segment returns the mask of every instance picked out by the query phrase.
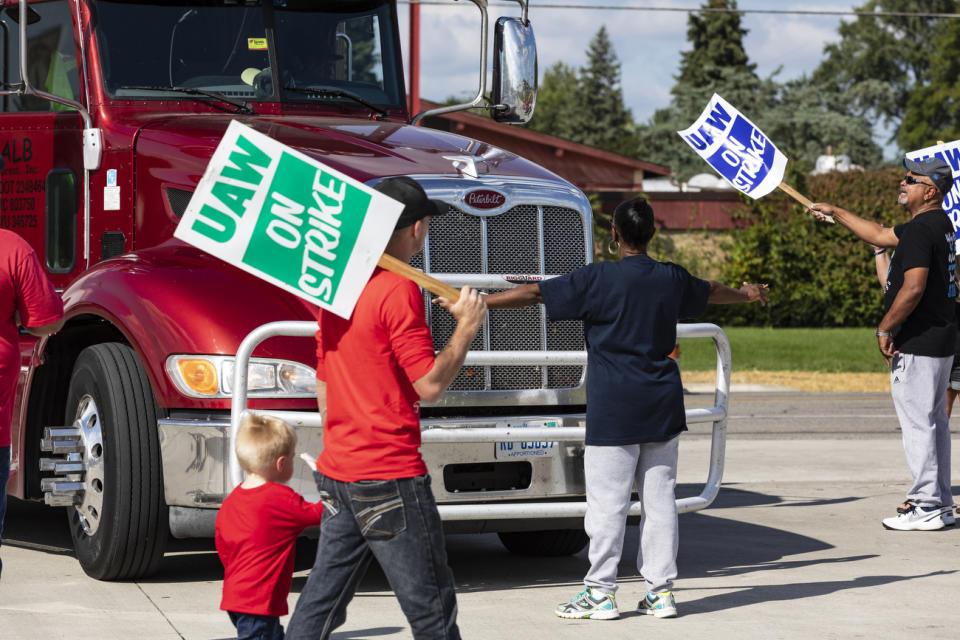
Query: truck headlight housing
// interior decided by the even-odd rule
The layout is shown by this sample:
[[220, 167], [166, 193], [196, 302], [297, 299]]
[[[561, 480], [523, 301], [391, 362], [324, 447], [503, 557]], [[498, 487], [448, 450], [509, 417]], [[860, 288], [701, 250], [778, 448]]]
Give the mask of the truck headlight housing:
[[[235, 370], [235, 358], [230, 356], [179, 354], [168, 356], [166, 363], [167, 375], [181, 393], [192, 398], [232, 398]], [[248, 398], [311, 398], [316, 396], [316, 374], [314, 369], [297, 362], [264, 358], [251, 358], [248, 367], [247, 380]]]

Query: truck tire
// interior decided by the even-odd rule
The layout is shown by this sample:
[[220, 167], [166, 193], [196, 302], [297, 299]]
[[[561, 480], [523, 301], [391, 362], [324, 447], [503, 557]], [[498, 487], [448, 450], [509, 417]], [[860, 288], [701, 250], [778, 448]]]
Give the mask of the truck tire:
[[139, 578], [155, 572], [163, 555], [169, 531], [167, 507], [164, 500], [157, 426], [157, 409], [149, 381], [133, 349], [123, 343], [104, 343], [85, 348], [78, 357], [71, 377], [66, 408], [67, 425], [77, 423], [83, 430], [87, 449], [84, 458], [86, 488], [80, 504], [68, 509], [70, 529], [77, 557], [86, 575], [101, 580], [119, 580]]
[[555, 557], [575, 554], [584, 548], [590, 540], [584, 530], [572, 529], [558, 530], [499, 532], [498, 536], [505, 547], [512, 553], [519, 555], [546, 557]]

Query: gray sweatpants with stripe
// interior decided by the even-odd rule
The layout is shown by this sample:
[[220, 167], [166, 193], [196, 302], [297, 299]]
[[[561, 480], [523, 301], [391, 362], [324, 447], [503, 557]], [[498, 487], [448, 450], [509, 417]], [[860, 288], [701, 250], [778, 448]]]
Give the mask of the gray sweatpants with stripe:
[[913, 478], [913, 484], [906, 497], [923, 507], [953, 505], [950, 474], [951, 458], [951, 441], [946, 409], [946, 393], [954, 356], [931, 357], [902, 353], [892, 359], [891, 374], [891, 390], [901, 429], [906, 460]]
[[655, 592], [670, 589], [677, 575], [678, 523], [675, 495], [679, 436], [665, 442], [615, 446], [586, 446], [584, 460], [587, 502], [585, 529], [590, 539], [589, 552], [590, 568], [583, 583], [601, 592], [613, 594], [617, 591], [616, 577], [623, 547], [627, 512], [635, 484], [642, 504], [642, 515], [639, 527], [640, 539], [636, 568], [645, 577], [647, 590]]

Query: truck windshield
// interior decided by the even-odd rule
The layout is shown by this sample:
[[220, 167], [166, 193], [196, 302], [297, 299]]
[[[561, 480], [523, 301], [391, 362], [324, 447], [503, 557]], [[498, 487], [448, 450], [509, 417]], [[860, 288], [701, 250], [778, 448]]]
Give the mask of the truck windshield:
[[105, 89], [110, 96], [118, 99], [171, 98], [172, 94], [163, 87], [198, 89], [248, 101], [334, 102], [365, 108], [351, 95], [384, 109], [402, 107], [400, 52], [396, 42], [394, 15], [388, 0], [345, 0], [326, 2], [311, 0], [215, 0], [195, 2], [146, 2], [134, 0], [99, 0], [96, 4], [96, 33]]

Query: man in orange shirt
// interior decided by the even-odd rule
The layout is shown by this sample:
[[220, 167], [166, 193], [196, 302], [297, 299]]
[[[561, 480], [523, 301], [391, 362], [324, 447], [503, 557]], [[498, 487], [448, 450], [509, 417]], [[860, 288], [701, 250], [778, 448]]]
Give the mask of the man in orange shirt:
[[[346, 609], [373, 556], [377, 559], [393, 589], [417, 639], [459, 639], [453, 576], [447, 564], [440, 518], [420, 450], [419, 401], [436, 401], [454, 380], [487, 309], [477, 291], [464, 287], [456, 304], [441, 298], [439, 302], [458, 322], [447, 346], [434, 357], [433, 341], [425, 320], [424, 297], [415, 283], [392, 272], [377, 268], [359, 298], [349, 321], [322, 310], [319, 315], [317, 383], [318, 407], [324, 418], [324, 447], [317, 461], [317, 483], [325, 509], [316, 561], [289, 622], [286, 639], [325, 638], [345, 620]], [[429, 200], [418, 183], [407, 176], [383, 180], [375, 188], [405, 205], [384, 253], [406, 262], [423, 248], [431, 217], [446, 213], [447, 203]]]

